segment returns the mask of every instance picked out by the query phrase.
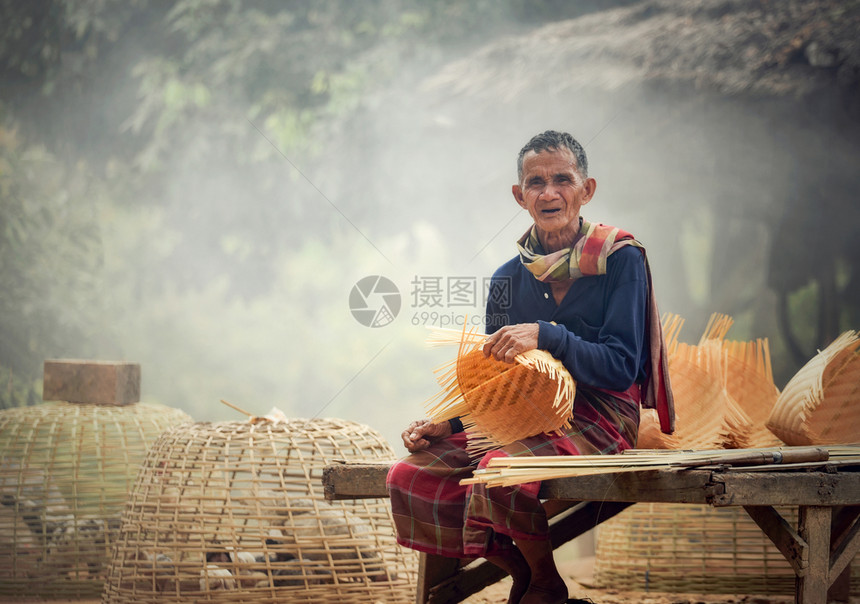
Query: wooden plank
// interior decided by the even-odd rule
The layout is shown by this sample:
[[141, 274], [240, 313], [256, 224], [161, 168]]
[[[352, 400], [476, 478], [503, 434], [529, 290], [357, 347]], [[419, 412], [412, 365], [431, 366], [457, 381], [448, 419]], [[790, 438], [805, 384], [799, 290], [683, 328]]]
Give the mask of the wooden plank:
[[[541, 492], [542, 499], [585, 500], [627, 502], [703, 503], [712, 503], [717, 506], [736, 505], [746, 506], [801, 505], [821, 504], [832, 505], [855, 505], [860, 499], [860, 472], [825, 473], [821, 472], [715, 472], [704, 470], [651, 470], [642, 472], [601, 474], [545, 480]], [[364, 463], [329, 464], [323, 471], [323, 480], [326, 497], [330, 499], [350, 499], [389, 496], [385, 487], [385, 478], [392, 462]]]
[[648, 471], [591, 475], [545, 480], [541, 490], [541, 497], [549, 499], [566, 499], [582, 501], [646, 502], [687, 503], [708, 504], [717, 493], [721, 491], [723, 485], [714, 485], [711, 480], [712, 472], [697, 470], [648, 470]]
[[140, 365], [135, 363], [79, 360], [46, 360], [44, 364], [43, 381], [43, 399], [47, 401], [64, 401], [68, 402], [111, 405], [126, 405], [140, 401], [140, 386], [141, 376]]
[[[460, 559], [422, 553], [419, 558], [419, 567], [416, 597], [416, 603], [421, 604], [444, 601], [436, 598], [435, 593], [444, 581], [457, 574], [461, 564]], [[447, 600], [451, 601], [461, 601], [459, 600]]]
[[449, 576], [442, 579], [430, 588], [428, 604], [444, 604], [461, 602], [488, 586], [496, 583], [508, 575], [502, 569], [483, 559], [479, 559], [462, 568], [457, 569]]
[[855, 524], [860, 514], [860, 506], [842, 506], [833, 508], [831, 519], [831, 576], [832, 582], [827, 594], [827, 602], [850, 602], [850, 589], [851, 569], [848, 563], [845, 563], [845, 568], [839, 573], [837, 569], [841, 565], [839, 548], [846, 546], [852, 541], [850, 530]]
[[860, 520], [855, 520], [854, 524], [844, 534], [839, 536], [838, 544], [831, 555], [830, 570], [831, 576], [835, 577], [841, 574], [847, 568], [849, 564], [860, 551]]
[[386, 485], [386, 478], [389, 469], [394, 462], [390, 462], [362, 463], [347, 462], [330, 464], [323, 468], [322, 480], [325, 499], [330, 500], [372, 498], [389, 497]]
[[851, 570], [848, 566], [836, 579], [832, 581], [830, 588], [828, 590], [826, 598], [828, 603], [837, 602], [850, 602], [850, 588]]
[[800, 506], [799, 510], [798, 531], [799, 535], [808, 545], [808, 566], [806, 574], [796, 577], [796, 601], [800, 604], [827, 604], [827, 593], [830, 583], [830, 536], [831, 508], [826, 506]]
[[744, 506], [745, 510], [788, 561], [797, 576], [802, 576], [807, 572], [808, 564], [808, 547], [806, 542], [801, 538], [797, 532], [772, 506]]
[[856, 505], [860, 498], [860, 472], [827, 473], [823, 472], [774, 472], [770, 473], [758, 472], [713, 472], [713, 482], [723, 484], [722, 493], [716, 493], [712, 502], [714, 506], [743, 505], [766, 505], [770, 506], [789, 505]]

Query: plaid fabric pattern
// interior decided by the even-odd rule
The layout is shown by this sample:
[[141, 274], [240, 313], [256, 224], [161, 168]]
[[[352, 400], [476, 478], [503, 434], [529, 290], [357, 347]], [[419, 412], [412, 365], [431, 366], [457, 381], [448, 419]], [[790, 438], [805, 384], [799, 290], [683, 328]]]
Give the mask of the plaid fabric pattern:
[[546, 282], [559, 282], [582, 277], [606, 274], [606, 260], [609, 255], [624, 245], [632, 245], [642, 247], [631, 234], [616, 227], [595, 223], [590, 223], [580, 218], [580, 231], [573, 246], [547, 254], [543, 250], [534, 224], [518, 241], [517, 245], [522, 263], [538, 280]]
[[401, 545], [424, 552], [452, 557], [471, 558], [498, 554], [513, 546], [513, 539], [549, 539], [546, 514], [538, 497], [539, 481], [507, 487], [488, 488], [484, 485], [460, 485], [459, 480], [471, 476], [476, 467], [483, 467], [494, 456], [613, 454], [635, 446], [639, 419], [639, 385], [624, 393], [582, 388], [577, 391], [571, 428], [562, 435], [539, 434], [488, 453], [478, 460], [472, 460], [466, 450], [466, 433], [457, 433], [401, 460], [392, 466], [387, 479], [397, 539]]

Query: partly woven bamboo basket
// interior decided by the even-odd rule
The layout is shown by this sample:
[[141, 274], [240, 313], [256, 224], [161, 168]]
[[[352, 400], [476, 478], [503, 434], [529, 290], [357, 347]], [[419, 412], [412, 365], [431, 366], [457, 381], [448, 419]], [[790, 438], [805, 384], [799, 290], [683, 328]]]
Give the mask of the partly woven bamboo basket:
[[0, 596], [96, 597], [102, 591], [105, 572], [119, 527], [122, 510], [148, 448], [166, 428], [192, 420], [185, 412], [160, 405], [139, 403], [121, 406], [60, 402], [0, 411], [0, 580]]
[[514, 363], [500, 362], [491, 357], [485, 357], [481, 349], [486, 337], [473, 331], [435, 330], [431, 344], [458, 344], [458, 353], [456, 358], [437, 370], [443, 391], [428, 404], [428, 415], [437, 422], [460, 416], [469, 439], [468, 450], [475, 455], [536, 434], [557, 432], [570, 426], [575, 389], [575, 382], [561, 362], [544, 350], [531, 350], [516, 356]]
[[408, 602], [414, 598], [417, 555], [396, 545], [388, 502], [378, 499], [332, 502], [324, 500], [321, 478], [324, 466], [337, 460], [362, 461], [394, 461], [394, 452], [378, 433], [361, 424], [334, 419], [272, 421], [259, 418], [253, 421], [191, 424], [166, 432], [149, 451], [128, 504], [102, 601], [106, 603], [185, 602]]
[[800, 369], [785, 387], [778, 399], [767, 421], [767, 426], [788, 444], [796, 445], [819, 444], [843, 444], [860, 442], [860, 357], [860, 333], [849, 331], [843, 334]]
[[[594, 578], [596, 587], [640, 591], [657, 591], [681, 593], [794, 594], [794, 574], [789, 564], [751, 518], [740, 508], [717, 508], [706, 505], [639, 503], [598, 526]], [[858, 579], [858, 561], [856, 557], [852, 564], [851, 596], [860, 595]], [[796, 513], [793, 508], [777, 508], [789, 523], [796, 524]]]
[[768, 344], [766, 338], [749, 342], [727, 341], [725, 337], [733, 322], [729, 316], [713, 314], [698, 344], [692, 345], [678, 342], [678, 333], [683, 322], [678, 316], [668, 315], [664, 319], [670, 378], [675, 399], [676, 431], [671, 436], [661, 433], [655, 412], [643, 409], [637, 446], [641, 448], [684, 448], [695, 449], [765, 447], [777, 445], [781, 442], [764, 424], [776, 401], [778, 390], [773, 381]]

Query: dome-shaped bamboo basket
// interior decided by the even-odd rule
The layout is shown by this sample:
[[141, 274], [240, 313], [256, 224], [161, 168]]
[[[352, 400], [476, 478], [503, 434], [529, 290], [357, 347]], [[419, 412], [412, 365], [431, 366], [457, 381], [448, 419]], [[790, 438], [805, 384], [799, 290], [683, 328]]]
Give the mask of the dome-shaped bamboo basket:
[[287, 419], [276, 421], [254, 417], [248, 421], [191, 424], [167, 432], [151, 447], [128, 503], [103, 598], [103, 603], [188, 602], [405, 602], [413, 600], [418, 555], [395, 544], [389, 502], [378, 499], [329, 502], [324, 499], [321, 477], [324, 466], [337, 460], [362, 461], [394, 461], [394, 452], [377, 432], [361, 424], [337, 419]]
[[40, 405], [0, 411], [0, 584], [0, 596], [92, 597], [102, 593], [105, 574], [126, 501], [148, 448], [166, 428], [193, 420], [184, 411], [156, 404], [136, 403], [122, 406], [63, 402], [51, 402]]
[[860, 332], [847, 331], [814, 357], [792, 377], [779, 397], [767, 421], [768, 428], [790, 445], [843, 444], [860, 442], [860, 405], [857, 400], [860, 393]]
[[[795, 575], [789, 564], [744, 510], [734, 507], [717, 508], [705, 505], [653, 503], [639, 503], [598, 526], [594, 577], [595, 587], [625, 590], [688, 593], [763, 594], [793, 594], [795, 589]], [[851, 596], [860, 595], [858, 580], [858, 561], [856, 557], [852, 564]], [[795, 508], [777, 508], [790, 524], [797, 525]]]

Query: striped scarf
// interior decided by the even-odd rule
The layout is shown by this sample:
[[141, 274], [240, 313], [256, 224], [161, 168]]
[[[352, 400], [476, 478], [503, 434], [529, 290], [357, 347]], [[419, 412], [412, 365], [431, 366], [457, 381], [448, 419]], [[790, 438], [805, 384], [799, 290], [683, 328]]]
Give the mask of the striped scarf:
[[517, 243], [522, 264], [540, 281], [551, 283], [577, 279], [584, 276], [606, 275], [607, 257], [626, 245], [632, 245], [640, 249], [644, 257], [648, 288], [648, 308], [646, 312], [646, 328], [650, 353], [650, 372], [642, 385], [643, 393], [642, 407], [657, 410], [662, 432], [670, 434], [674, 431], [675, 418], [673, 397], [669, 380], [667, 354], [649, 266], [644, 248], [631, 234], [616, 227], [590, 223], [580, 217], [580, 230], [572, 247], [546, 254], [537, 236], [536, 224], [532, 226]]
[[538, 280], [549, 283], [565, 281], [582, 277], [606, 274], [606, 263], [608, 256], [625, 245], [633, 245], [642, 249], [641, 244], [635, 240], [631, 234], [618, 228], [597, 223], [590, 223], [580, 218], [580, 230], [573, 246], [546, 255], [538, 238], [535, 224], [523, 235], [517, 243], [522, 263]]

